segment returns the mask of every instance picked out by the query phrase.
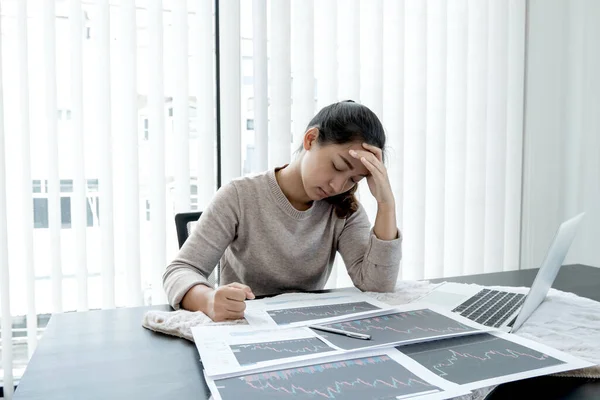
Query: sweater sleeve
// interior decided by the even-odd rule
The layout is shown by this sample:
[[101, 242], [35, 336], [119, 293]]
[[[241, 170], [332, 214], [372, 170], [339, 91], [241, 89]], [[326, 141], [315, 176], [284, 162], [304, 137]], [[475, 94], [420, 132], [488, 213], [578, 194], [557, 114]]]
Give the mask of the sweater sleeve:
[[397, 239], [391, 240], [379, 240], [373, 232], [366, 213], [361, 204], [358, 210], [347, 219], [338, 240], [338, 249], [346, 266], [348, 273], [356, 287], [364, 291], [388, 292], [394, 290], [399, 271], [399, 265], [401, 258], [401, 246], [402, 238], [399, 231]]
[[167, 267], [163, 275], [163, 286], [170, 305], [175, 309], [179, 309], [181, 301], [187, 292], [195, 285], [208, 283], [207, 278], [214, 269], [226, 249], [236, 236], [240, 213], [239, 200], [237, 190], [233, 183], [229, 183], [218, 190], [213, 200], [202, 214], [194, 229], [175, 258]]

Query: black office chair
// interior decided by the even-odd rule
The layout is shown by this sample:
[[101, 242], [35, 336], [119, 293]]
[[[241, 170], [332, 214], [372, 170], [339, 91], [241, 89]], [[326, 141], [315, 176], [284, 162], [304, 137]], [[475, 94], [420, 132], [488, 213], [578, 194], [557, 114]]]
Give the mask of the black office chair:
[[[189, 236], [200, 217], [203, 212], [190, 212], [186, 213], [179, 213], [175, 215], [175, 221], [177, 236], [180, 249], [181, 248]], [[220, 279], [220, 267], [218, 263], [215, 268], [208, 278], [208, 282], [211, 287], [218, 287]]]

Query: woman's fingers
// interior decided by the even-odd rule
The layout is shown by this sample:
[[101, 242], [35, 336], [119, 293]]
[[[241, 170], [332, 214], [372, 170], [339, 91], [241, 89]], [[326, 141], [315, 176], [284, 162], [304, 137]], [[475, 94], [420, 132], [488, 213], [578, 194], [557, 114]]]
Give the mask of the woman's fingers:
[[226, 286], [233, 287], [239, 289], [240, 289], [244, 292], [247, 299], [254, 299], [255, 297], [250, 287], [246, 285], [237, 282], [233, 282]]
[[226, 310], [230, 312], [239, 313], [243, 313], [246, 308], [246, 306], [245, 302], [231, 301], [229, 301], [224, 304]]
[[235, 320], [242, 319], [244, 318], [244, 314], [243, 312], [239, 313], [230, 313], [226, 316], [224, 320]]
[[370, 161], [370, 163], [376, 167], [379, 172], [385, 173], [385, 167], [382, 162], [378, 159], [376, 155], [369, 151], [363, 150], [350, 150], [349, 153], [353, 158], [359, 159], [364, 158]]
[[375, 146], [365, 143], [363, 143], [362, 146], [366, 149], [374, 154], [380, 162], [383, 162], [383, 151], [379, 147]]
[[245, 300], [255, 298], [249, 286], [235, 282], [233, 283], [218, 287], [212, 296], [212, 300], [208, 314], [215, 321], [233, 320], [243, 318], [246, 307]]
[[221, 295], [224, 300], [243, 302], [246, 298], [246, 292], [242, 289], [232, 286], [227, 285], [219, 289], [219, 295]]
[[220, 307], [214, 311], [214, 313], [210, 316], [213, 321], [218, 322], [229, 320], [244, 319], [244, 311], [230, 311], [223, 307]]
[[368, 169], [372, 176], [381, 174], [381, 171], [373, 164], [371, 160], [369, 160], [365, 157], [361, 157], [360, 159], [363, 164]]

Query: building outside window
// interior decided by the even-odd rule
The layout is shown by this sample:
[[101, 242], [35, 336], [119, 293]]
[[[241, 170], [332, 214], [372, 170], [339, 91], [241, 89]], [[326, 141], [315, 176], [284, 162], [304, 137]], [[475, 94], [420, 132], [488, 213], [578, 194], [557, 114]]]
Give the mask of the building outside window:
[[[48, 180], [32, 180], [33, 200], [34, 228], [39, 229], [49, 228], [48, 201]], [[95, 227], [99, 226], [99, 216], [100, 212], [98, 186], [98, 179], [88, 179], [87, 184], [86, 205], [87, 227]], [[61, 229], [70, 229], [72, 225], [71, 208], [73, 192], [73, 180], [60, 180]]]

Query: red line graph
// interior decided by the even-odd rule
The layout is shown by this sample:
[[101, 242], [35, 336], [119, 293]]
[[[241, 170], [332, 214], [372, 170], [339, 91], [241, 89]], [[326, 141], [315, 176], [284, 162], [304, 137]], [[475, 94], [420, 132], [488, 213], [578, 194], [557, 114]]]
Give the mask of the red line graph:
[[386, 355], [335, 362], [249, 375], [237, 378], [230, 378], [228, 384], [219, 382], [220, 388], [237, 392], [239, 395], [246, 394], [251, 398], [276, 397], [308, 396], [325, 399], [335, 399], [346, 396], [352, 393], [356, 396], [361, 393], [377, 393], [382, 397], [394, 396], [411, 393], [428, 392], [438, 388], [422, 380]]

